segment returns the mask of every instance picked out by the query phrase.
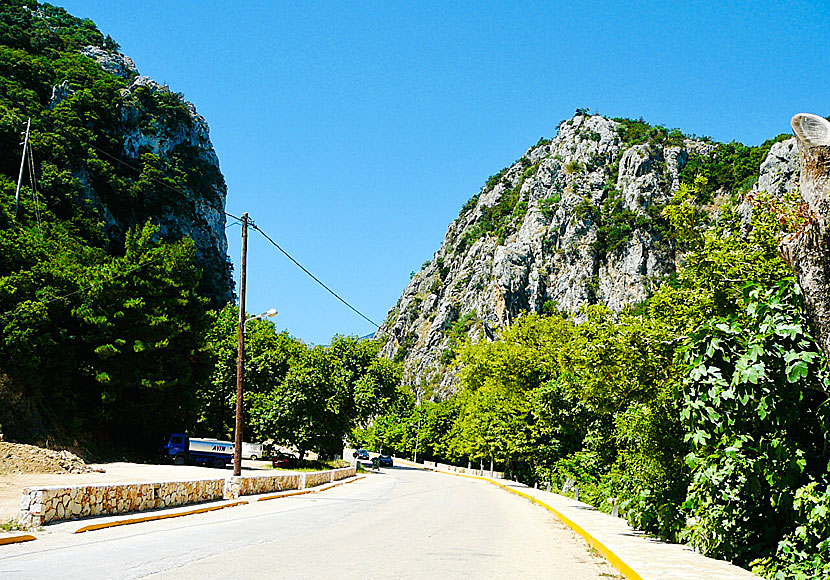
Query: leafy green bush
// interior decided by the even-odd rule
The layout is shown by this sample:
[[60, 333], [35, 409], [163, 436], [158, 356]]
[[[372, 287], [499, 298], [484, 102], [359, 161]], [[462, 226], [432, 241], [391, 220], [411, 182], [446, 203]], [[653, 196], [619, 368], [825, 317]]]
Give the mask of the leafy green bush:
[[827, 399], [822, 387], [825, 377], [823, 361], [798, 312], [800, 293], [792, 280], [783, 280], [776, 288], [745, 288], [746, 316], [715, 317], [692, 336], [692, 347], [685, 356], [691, 368], [684, 393], [683, 418], [692, 451], [686, 459], [692, 468], [692, 480], [685, 506], [693, 521], [681, 536], [704, 553], [744, 564], [772, 550], [793, 523], [793, 502], [795, 490], [808, 482], [810, 472], [823, 472], [828, 461], [811, 443], [822, 438], [822, 418], [815, 413]]
[[678, 129], [668, 129], [660, 125], [653, 126], [646, 122], [641, 118], [636, 120], [625, 118], [614, 118], [613, 120], [618, 123], [617, 130], [622, 142], [622, 148], [627, 149], [635, 145], [646, 144], [668, 146], [681, 146], [687, 137]]
[[824, 486], [823, 491], [819, 491], [819, 481], [813, 481], [796, 490], [792, 504], [796, 514], [796, 528], [780, 541], [773, 556], [766, 556], [751, 563], [753, 572], [771, 580], [779, 578], [792, 578], [798, 580], [827, 580], [830, 576], [830, 487]]
[[735, 142], [718, 144], [711, 153], [704, 155], [693, 153], [679, 175], [682, 183], [692, 186], [697, 178], [703, 176], [706, 180], [705, 186], [697, 192], [696, 199], [698, 203], [709, 203], [716, 192], [733, 193], [743, 193], [750, 190], [757, 180], [760, 166], [773, 144], [792, 137], [787, 134], [765, 141], [761, 146], [754, 147]]

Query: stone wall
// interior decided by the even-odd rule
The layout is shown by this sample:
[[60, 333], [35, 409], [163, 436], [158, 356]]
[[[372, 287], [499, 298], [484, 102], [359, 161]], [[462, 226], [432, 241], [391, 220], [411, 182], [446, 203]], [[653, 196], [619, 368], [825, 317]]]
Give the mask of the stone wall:
[[231, 477], [226, 480], [224, 499], [234, 499], [243, 495], [251, 495], [296, 489], [303, 489], [320, 485], [356, 475], [356, 467], [347, 467], [338, 469], [316, 472], [309, 472], [297, 474], [273, 474], [243, 477]]
[[320, 472], [271, 474], [206, 480], [141, 483], [105, 484], [81, 486], [24, 488], [21, 499], [18, 523], [22, 528], [31, 529], [49, 523], [65, 520], [104, 515], [112, 515], [178, 506], [216, 500], [236, 498], [243, 495], [251, 495], [316, 486], [355, 475], [355, 466]]
[[150, 483], [100, 484], [94, 485], [65, 487], [55, 486], [35, 488], [24, 488], [21, 498], [19, 524], [26, 528], [33, 528], [47, 523], [61, 520], [148, 510], [222, 499], [225, 479]]
[[326, 483], [334, 481], [332, 472], [319, 472], [315, 473], [306, 473], [305, 487], [312, 487]]
[[300, 489], [303, 481], [303, 474], [272, 474], [267, 475], [230, 477], [225, 481], [225, 488], [224, 499], [234, 499], [244, 495], [253, 495], [278, 491], [282, 491], [296, 489]]

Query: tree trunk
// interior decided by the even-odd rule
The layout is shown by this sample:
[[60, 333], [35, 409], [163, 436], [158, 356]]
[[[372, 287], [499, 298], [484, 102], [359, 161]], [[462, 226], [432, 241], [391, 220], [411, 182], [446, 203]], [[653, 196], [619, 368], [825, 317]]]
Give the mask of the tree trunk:
[[800, 195], [807, 207], [809, 215], [808, 223], [798, 232], [786, 235], [781, 241], [779, 249], [783, 258], [795, 273], [804, 294], [808, 318], [815, 338], [826, 357], [830, 357], [830, 122], [819, 116], [808, 114], [796, 114], [791, 121], [798, 143], [800, 162]]

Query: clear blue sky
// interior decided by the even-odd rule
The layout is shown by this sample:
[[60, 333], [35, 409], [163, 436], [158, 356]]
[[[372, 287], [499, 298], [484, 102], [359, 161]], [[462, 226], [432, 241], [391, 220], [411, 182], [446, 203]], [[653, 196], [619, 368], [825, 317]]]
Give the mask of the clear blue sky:
[[[140, 72], [184, 94], [207, 120], [228, 186], [227, 211], [237, 215], [247, 211], [255, 222], [316, 275], [379, 324], [407, 285], [410, 274], [438, 250], [449, 222], [492, 174], [515, 160], [541, 137], [553, 137], [557, 124], [582, 106], [609, 116], [633, 117], [721, 140], [756, 144], [790, 129], [789, 120], [796, 111], [830, 115], [830, 5], [826, 2], [425, 2], [273, 2], [64, 0], [56, 2], [74, 15], [92, 19], [134, 59]], [[252, 313], [278, 308], [277, 327], [309, 342], [326, 345], [334, 333], [366, 335], [375, 329], [315, 284], [253, 231], [249, 244], [248, 310]], [[240, 227], [228, 228], [231, 258], [238, 265]]]

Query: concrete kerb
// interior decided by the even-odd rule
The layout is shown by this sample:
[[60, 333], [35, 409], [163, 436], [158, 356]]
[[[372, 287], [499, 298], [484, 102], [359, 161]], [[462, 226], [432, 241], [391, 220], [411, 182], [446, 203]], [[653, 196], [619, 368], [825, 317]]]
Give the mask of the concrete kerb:
[[347, 479], [337, 481], [317, 488], [312, 488], [300, 490], [294, 490], [261, 496], [256, 499], [256, 501], [265, 501], [287, 497], [315, 493], [319, 493], [333, 488], [360, 480], [365, 478], [365, 476], [355, 476]]
[[239, 500], [237, 501], [225, 501], [218, 504], [193, 508], [174, 508], [168, 511], [156, 513], [152, 513], [149, 515], [120, 517], [111, 520], [83, 526], [75, 531], [74, 534], [114, 527], [165, 519], [205, 513], [222, 509], [249, 504], [248, 500]]
[[36, 537], [29, 534], [16, 534], [12, 535], [0, 535], [0, 545], [3, 545], [19, 543], [36, 540]]
[[[155, 515], [133, 515], [173, 508], [184, 508], [183, 514], [200, 513], [206, 504], [214, 505], [224, 500], [221, 506], [238, 505], [226, 503], [241, 500], [240, 496], [250, 496], [277, 491], [315, 487], [353, 476], [355, 472], [354, 466], [317, 472], [299, 473], [293, 472], [204, 480], [175, 480], [159, 482], [122, 482], [107, 484], [31, 487], [23, 488], [18, 521], [23, 529], [34, 529], [45, 524], [51, 524], [63, 520], [74, 520], [92, 517], [102, 518], [90, 526], [98, 525], [104, 519], [130, 515], [127, 520], [146, 521], [160, 518]], [[95, 528], [85, 526], [84, 531]], [[115, 524], [107, 523], [104, 528]]]

